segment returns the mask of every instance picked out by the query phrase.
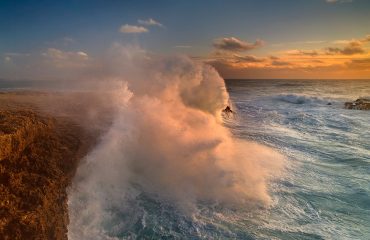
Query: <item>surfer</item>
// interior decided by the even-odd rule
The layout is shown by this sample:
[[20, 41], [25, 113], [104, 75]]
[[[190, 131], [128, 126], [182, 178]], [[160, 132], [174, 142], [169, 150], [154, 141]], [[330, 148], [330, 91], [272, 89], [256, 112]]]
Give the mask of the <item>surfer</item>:
[[235, 113], [231, 110], [230, 106], [226, 106], [226, 108], [222, 111], [228, 115], [231, 113]]

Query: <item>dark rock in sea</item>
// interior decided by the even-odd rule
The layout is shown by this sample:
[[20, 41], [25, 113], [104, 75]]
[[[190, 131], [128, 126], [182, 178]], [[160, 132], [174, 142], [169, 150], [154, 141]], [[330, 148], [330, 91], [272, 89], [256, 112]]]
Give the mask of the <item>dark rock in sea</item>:
[[21, 239], [67, 239], [68, 216], [66, 187], [71, 183], [78, 161], [87, 151], [86, 142], [83, 129], [77, 125], [67, 121], [44, 116], [30, 110], [0, 110], [0, 238], [12, 240]]
[[360, 98], [353, 102], [346, 102], [345, 104], [345, 108], [348, 109], [365, 110], [370, 110], [370, 99]]
[[328, 105], [332, 105], [332, 103], [330, 102], [328, 103], [326, 104]]

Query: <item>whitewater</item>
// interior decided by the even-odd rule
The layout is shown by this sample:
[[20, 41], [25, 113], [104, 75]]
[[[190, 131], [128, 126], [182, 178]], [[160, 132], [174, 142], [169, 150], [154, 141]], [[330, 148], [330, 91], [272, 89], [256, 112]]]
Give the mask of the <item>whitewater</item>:
[[[286, 177], [273, 183], [270, 188], [274, 204], [267, 210], [257, 210], [247, 215], [237, 213], [227, 216], [228, 222], [240, 232], [248, 232], [250, 239], [370, 239], [370, 146], [369, 142], [370, 132], [369, 112], [344, 109], [344, 102], [370, 96], [370, 80], [226, 80], [231, 99], [238, 111], [237, 121], [229, 121], [227, 124], [235, 136], [256, 141], [279, 150], [288, 158]], [[245, 238], [240, 235], [236, 234], [236, 238]]]
[[[72, 102], [87, 104], [92, 111], [84, 127], [104, 129], [95, 147], [81, 161], [72, 184], [68, 191], [69, 224], [68, 229], [69, 239], [292, 239], [370, 239], [370, 130], [369, 111], [349, 110], [344, 108], [344, 103], [361, 97], [370, 98], [370, 80], [223, 80], [212, 67], [183, 56], [157, 56], [135, 46], [123, 46], [116, 43], [78, 82], [2, 81], [0, 87], [2, 91], [30, 90], [60, 92], [67, 98], [69, 92], [74, 96]], [[78, 98], [82, 91], [95, 99], [90, 103]], [[99, 121], [94, 123], [96, 113], [105, 113], [103, 126]], [[235, 114], [222, 114], [222, 109], [229, 105]]]
[[[223, 80], [213, 68], [183, 56], [167, 57], [158, 57], [139, 49], [116, 45], [99, 65], [99, 70], [93, 74], [102, 85], [115, 86], [109, 90], [110, 100], [115, 109], [112, 123], [93, 150], [82, 160], [69, 193], [69, 239], [368, 239], [370, 235], [370, 177], [369, 112], [344, 109], [344, 102], [370, 95], [370, 81], [268, 80]], [[228, 116], [221, 113], [228, 104], [236, 113]]]
[[[152, 220], [161, 220], [161, 214], [152, 214], [148, 211], [164, 211], [171, 210], [170, 216], [201, 222], [199, 218], [202, 206], [251, 209], [268, 207], [272, 201], [268, 188], [270, 180], [277, 178], [283, 171], [284, 157], [277, 151], [256, 142], [235, 138], [230, 131], [223, 123], [222, 109], [228, 104], [229, 100], [224, 81], [211, 66], [194, 61], [185, 56], [156, 56], [141, 49], [118, 45], [114, 45], [105, 61], [100, 62], [102, 76], [96, 75], [107, 86], [116, 86], [102, 92], [110, 99], [113, 110], [112, 122], [98, 144], [81, 162], [69, 193], [69, 214], [70, 222], [68, 230], [70, 239], [113, 239], [166, 236], [166, 230], [158, 232], [149, 226], [149, 235], [134, 230], [139, 225], [145, 231]], [[152, 203], [149, 209], [140, 204]], [[175, 221], [170, 221], [177, 227], [182, 227]], [[170, 226], [170, 236], [174, 233]], [[204, 233], [198, 232], [199, 238]], [[160, 223], [158, 227], [166, 227]], [[176, 236], [182, 238], [187, 236]]]

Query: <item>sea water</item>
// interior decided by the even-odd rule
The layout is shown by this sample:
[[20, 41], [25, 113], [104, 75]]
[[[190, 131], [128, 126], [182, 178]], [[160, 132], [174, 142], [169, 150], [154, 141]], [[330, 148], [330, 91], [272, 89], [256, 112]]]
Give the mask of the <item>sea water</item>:
[[252, 140], [271, 147], [283, 154], [287, 159], [285, 175], [269, 184], [269, 191], [273, 201], [270, 207], [236, 209], [203, 203], [198, 203], [198, 212], [190, 217], [185, 215], [163, 202], [157, 201], [142, 193], [131, 204], [131, 210], [117, 220], [126, 224], [125, 230], [116, 232], [114, 236], [119, 238], [178, 239], [370, 239], [370, 111], [350, 110], [344, 108], [344, 103], [362, 97], [370, 96], [370, 81], [330, 80], [225, 80], [235, 115], [225, 120], [225, 124], [237, 138]]
[[370, 96], [370, 81], [330, 80], [225, 80], [230, 97], [230, 104], [235, 114], [224, 119], [225, 126], [230, 129], [235, 138], [256, 142], [274, 149], [286, 157], [286, 163], [283, 175], [269, 183], [268, 188], [272, 201], [271, 205], [255, 207], [245, 206], [231, 207], [209, 202], [198, 202], [195, 211], [190, 215], [180, 211], [172, 204], [139, 190], [135, 192], [123, 203], [124, 207], [120, 209], [108, 209], [109, 215], [100, 230], [98, 239], [320, 239], [370, 239], [370, 111], [350, 110], [344, 108], [344, 102]]
[[370, 111], [349, 110], [344, 108], [344, 102], [370, 96], [370, 81], [332, 80], [228, 80], [226, 85], [238, 116], [235, 121], [228, 121], [227, 125], [237, 137], [250, 139], [272, 147], [283, 153], [288, 159], [287, 173], [284, 178], [271, 184], [270, 189], [274, 202], [270, 209], [257, 210], [244, 217], [235, 213], [237, 221], [227, 218], [236, 229], [250, 233], [252, 238], [261, 239], [370, 239]]
[[[370, 111], [350, 110], [344, 108], [344, 102], [370, 96], [370, 81], [361, 80], [225, 80], [230, 97], [230, 103], [235, 113], [223, 122], [231, 131], [235, 138], [251, 140], [270, 147], [284, 155], [287, 160], [283, 176], [269, 183], [269, 187], [272, 203], [267, 207], [247, 207], [233, 208], [202, 202], [197, 203], [197, 211], [190, 215], [185, 214], [172, 205], [141, 192], [136, 192], [127, 205], [126, 211], [115, 215], [103, 226], [105, 239], [283, 239], [370, 239]], [[14, 86], [3, 85], [3, 89], [11, 90]]]

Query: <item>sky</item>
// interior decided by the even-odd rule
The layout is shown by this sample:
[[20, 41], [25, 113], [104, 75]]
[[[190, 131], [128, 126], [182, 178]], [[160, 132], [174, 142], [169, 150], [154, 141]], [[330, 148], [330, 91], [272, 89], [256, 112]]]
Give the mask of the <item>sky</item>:
[[0, 79], [21, 79], [46, 80], [61, 77], [73, 77], [67, 74], [85, 68], [95, 59], [100, 58], [114, 44], [138, 46], [152, 53], [161, 55], [184, 54], [198, 61], [214, 66], [223, 78], [242, 79], [370, 79], [370, 0], [190, 0], [66, 0], [62, 1], [40, 0], [0, 0]]

